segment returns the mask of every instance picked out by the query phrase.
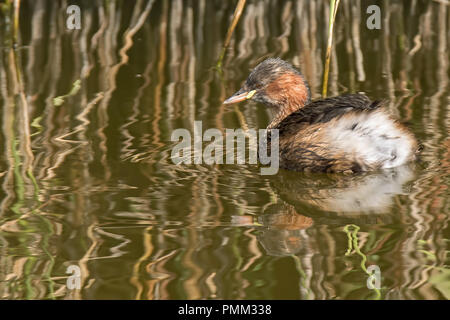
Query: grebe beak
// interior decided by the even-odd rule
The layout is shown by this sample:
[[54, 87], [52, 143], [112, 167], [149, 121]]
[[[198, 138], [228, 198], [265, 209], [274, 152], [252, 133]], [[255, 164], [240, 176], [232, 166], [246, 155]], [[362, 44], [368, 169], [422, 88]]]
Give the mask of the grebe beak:
[[252, 90], [248, 92], [243, 90], [244, 89], [241, 89], [238, 91], [222, 103], [225, 104], [232, 104], [240, 102], [246, 100], [251, 99], [256, 92], [256, 90]]

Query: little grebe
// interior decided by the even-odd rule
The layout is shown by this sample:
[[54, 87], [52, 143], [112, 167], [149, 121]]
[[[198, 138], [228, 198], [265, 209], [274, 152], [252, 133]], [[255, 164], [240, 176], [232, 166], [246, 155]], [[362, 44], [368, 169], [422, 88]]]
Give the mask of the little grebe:
[[412, 133], [382, 109], [380, 101], [371, 102], [364, 94], [350, 94], [318, 100], [311, 102], [310, 91], [306, 81], [300, 72], [288, 63], [278, 58], [270, 58], [259, 64], [250, 74], [242, 88], [223, 103], [231, 104], [251, 99], [269, 106], [276, 114], [266, 129], [279, 129], [280, 168], [291, 170], [313, 172], [356, 172], [395, 167], [416, 159], [418, 151], [418, 144]]

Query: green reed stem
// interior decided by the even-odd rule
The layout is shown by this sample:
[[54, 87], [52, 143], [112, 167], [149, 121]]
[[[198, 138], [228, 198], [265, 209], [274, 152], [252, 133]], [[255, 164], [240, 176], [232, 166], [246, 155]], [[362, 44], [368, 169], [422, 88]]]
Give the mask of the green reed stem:
[[247, 0], [239, 0], [237, 4], [236, 8], [234, 12], [231, 24], [228, 29], [226, 37], [222, 51], [216, 66], [219, 71], [220, 71], [222, 67], [222, 63], [228, 46], [235, 28], [242, 14], [246, 1]]
[[323, 85], [323, 89], [322, 94], [323, 98], [326, 98], [327, 94], [328, 80], [329, 72], [329, 68], [331, 55], [331, 51], [333, 39], [333, 32], [334, 24], [338, 7], [340, 0], [330, 0], [330, 8], [329, 21], [328, 40], [327, 45], [326, 58], [324, 70]]
[[20, 0], [14, 0], [14, 11], [13, 34], [13, 44], [17, 44], [18, 42], [19, 21], [19, 14], [20, 4]]

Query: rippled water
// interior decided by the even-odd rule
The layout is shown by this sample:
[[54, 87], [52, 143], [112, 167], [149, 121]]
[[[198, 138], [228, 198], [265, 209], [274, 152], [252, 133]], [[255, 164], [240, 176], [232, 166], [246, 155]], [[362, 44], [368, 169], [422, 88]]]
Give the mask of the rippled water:
[[[194, 120], [202, 121], [204, 129], [264, 128], [270, 119], [264, 107], [250, 102], [226, 108], [221, 102], [239, 88], [251, 68], [267, 56], [278, 56], [300, 67], [310, 84], [313, 97], [320, 98], [327, 31], [328, 1], [248, 1], [225, 56], [222, 71], [215, 68], [235, 6], [236, 1], [78, 1], [82, 13], [81, 30], [67, 30], [67, 1], [21, 1], [17, 46], [11, 48], [13, 23], [9, 18], [13, 9], [3, 0], [0, 16], [0, 119], [2, 127], [0, 135], [0, 298], [7, 299], [375, 299], [450, 299], [449, 237], [450, 138], [449, 75], [450, 6], [444, 1], [341, 1], [337, 16], [328, 95], [362, 91], [372, 99], [386, 99], [386, 107], [411, 128], [423, 145], [422, 162], [386, 171], [355, 176], [304, 174], [280, 170], [275, 176], [261, 176], [257, 165], [174, 165], [171, 159], [171, 133], [177, 128], [193, 129]], [[375, 3], [381, 6], [382, 20], [381, 30], [368, 30], [365, 26], [367, 5]], [[367, 288], [368, 269], [373, 264], [381, 271], [381, 290]], [[80, 267], [80, 289], [67, 288], [67, 268], [72, 265]]]

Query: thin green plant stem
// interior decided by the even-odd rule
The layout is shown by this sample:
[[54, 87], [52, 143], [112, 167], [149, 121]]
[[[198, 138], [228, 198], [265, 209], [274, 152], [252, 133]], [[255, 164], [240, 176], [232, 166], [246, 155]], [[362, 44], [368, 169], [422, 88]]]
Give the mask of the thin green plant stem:
[[233, 16], [231, 24], [228, 30], [222, 51], [218, 61], [216, 65], [216, 68], [220, 71], [221, 71], [222, 65], [223, 60], [228, 46], [235, 28], [242, 14], [243, 10], [245, 6], [246, 0], [239, 0], [236, 6]]
[[330, 5], [329, 24], [328, 37], [326, 54], [326, 58], [324, 70], [323, 83], [323, 87], [322, 94], [323, 98], [326, 98], [327, 94], [328, 80], [330, 64], [331, 55], [331, 51], [333, 39], [333, 31], [336, 15], [340, 0], [330, 0]]
[[18, 39], [19, 23], [19, 18], [20, 4], [20, 0], [14, 0], [14, 12], [13, 31], [13, 43], [14, 45], [18, 43]]

